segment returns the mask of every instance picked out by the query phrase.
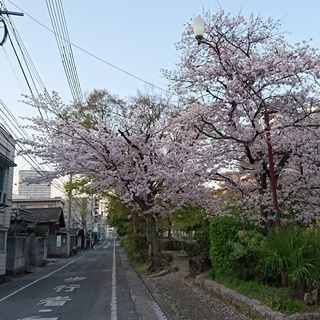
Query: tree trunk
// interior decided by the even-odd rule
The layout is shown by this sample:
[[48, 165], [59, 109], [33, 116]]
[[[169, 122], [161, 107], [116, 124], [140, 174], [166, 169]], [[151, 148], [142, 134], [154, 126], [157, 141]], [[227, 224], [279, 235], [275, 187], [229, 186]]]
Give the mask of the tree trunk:
[[172, 240], [173, 236], [172, 238], [172, 222], [170, 218], [169, 219], [168, 235], [168, 239]]
[[152, 263], [150, 267], [151, 270], [155, 270], [161, 267], [161, 254], [160, 241], [158, 233], [156, 229], [156, 223], [155, 218], [150, 214], [145, 215], [147, 230], [149, 246], [150, 249], [149, 254], [149, 259]]
[[[262, 221], [261, 226], [261, 230], [264, 235], [266, 235], [269, 233], [270, 229], [269, 213], [268, 209], [265, 205], [261, 204], [260, 207], [260, 214], [263, 220]], [[260, 189], [260, 194], [263, 195], [266, 191], [267, 193], [267, 176], [266, 172], [261, 172], [259, 179]]]

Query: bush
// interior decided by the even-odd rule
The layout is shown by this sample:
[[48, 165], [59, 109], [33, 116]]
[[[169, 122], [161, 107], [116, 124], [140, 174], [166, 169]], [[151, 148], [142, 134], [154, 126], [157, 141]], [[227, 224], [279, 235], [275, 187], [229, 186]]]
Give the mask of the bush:
[[147, 255], [148, 249], [147, 240], [145, 236], [137, 235], [130, 235], [128, 234], [120, 238], [120, 244], [124, 249], [130, 262], [130, 263], [135, 264], [139, 263], [144, 262], [147, 260]]
[[207, 219], [202, 219], [200, 224], [199, 225], [195, 230], [194, 238], [195, 242], [195, 244], [192, 249], [191, 255], [195, 256], [196, 255], [202, 255], [208, 257], [209, 257], [210, 245], [210, 240], [209, 231], [210, 221]]
[[198, 228], [201, 224], [201, 222], [206, 216], [204, 212], [200, 207], [193, 205], [186, 205], [184, 206], [179, 208], [174, 211], [171, 216], [172, 226], [173, 229], [177, 231], [190, 232], [191, 232]]
[[233, 267], [234, 273], [238, 275], [240, 279], [249, 280], [255, 279], [256, 277], [258, 265], [258, 254], [257, 252], [263, 238], [262, 234], [254, 229], [248, 231], [242, 230], [237, 233], [237, 238], [236, 242], [232, 243], [232, 251], [230, 255], [230, 260], [233, 261]]
[[183, 241], [179, 240], [165, 239], [161, 239], [160, 241], [161, 251], [179, 251], [183, 250]]
[[227, 217], [217, 217], [212, 219], [210, 226], [210, 258], [212, 262], [214, 268], [228, 273], [233, 271], [233, 260], [230, 260], [230, 256], [233, 250], [233, 244], [237, 239], [237, 234], [240, 230], [244, 229], [244, 225], [235, 218]]
[[215, 269], [222, 273], [235, 273], [244, 278], [248, 278], [254, 275], [255, 267], [253, 258], [258, 245], [261, 239], [261, 236], [252, 225], [237, 218], [231, 217], [217, 217], [212, 219], [210, 226], [210, 258]]
[[42, 226], [36, 225], [34, 229], [33, 228], [33, 233], [35, 237], [46, 237], [48, 233], [48, 228], [46, 226]]
[[277, 288], [264, 285], [255, 281], [246, 281], [239, 279], [233, 275], [229, 275], [217, 273], [209, 272], [209, 277], [214, 276], [214, 280], [227, 286], [251, 298], [256, 299], [260, 301], [264, 304], [275, 310], [289, 314], [305, 311], [307, 307], [304, 302], [293, 298], [291, 292], [288, 288]]
[[281, 278], [281, 285], [285, 287], [289, 284], [295, 291], [296, 295], [303, 296], [304, 292], [311, 289], [320, 278], [320, 259], [319, 238], [314, 230], [307, 230], [295, 225], [287, 225], [272, 231], [264, 240], [259, 250], [260, 264], [260, 270], [264, 278], [274, 278], [272, 279]]

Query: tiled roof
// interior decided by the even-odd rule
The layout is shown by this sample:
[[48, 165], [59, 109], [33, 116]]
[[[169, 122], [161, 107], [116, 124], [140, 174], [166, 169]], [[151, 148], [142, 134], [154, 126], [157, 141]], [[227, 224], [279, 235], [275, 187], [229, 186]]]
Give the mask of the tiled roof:
[[63, 213], [63, 209], [60, 207], [54, 207], [50, 208], [36, 208], [30, 209], [28, 207], [28, 211], [32, 212], [38, 224], [39, 223], [59, 223], [60, 227], [64, 228], [65, 226], [65, 222]]
[[34, 214], [28, 210], [26, 210], [19, 208], [16, 208], [12, 209], [12, 216], [17, 219], [18, 218], [20, 217], [24, 222], [33, 223], [37, 222], [36, 221]]

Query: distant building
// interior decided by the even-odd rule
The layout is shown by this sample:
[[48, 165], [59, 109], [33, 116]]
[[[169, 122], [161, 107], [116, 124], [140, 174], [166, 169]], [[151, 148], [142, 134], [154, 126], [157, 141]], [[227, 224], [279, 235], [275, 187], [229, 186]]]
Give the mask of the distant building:
[[12, 197], [13, 179], [13, 167], [16, 166], [14, 162], [15, 150], [15, 141], [11, 135], [0, 125], [0, 279], [5, 274], [6, 270], [7, 242], [7, 233], [10, 227], [11, 209], [10, 209]]
[[65, 204], [64, 200], [60, 197], [50, 198], [22, 198], [18, 197], [20, 198], [13, 198], [12, 203], [12, 208], [17, 208], [24, 209], [29, 210], [27, 209], [46, 208], [55, 208], [57, 207], [64, 208], [64, 204]]
[[27, 198], [50, 198], [51, 196], [51, 184], [47, 182], [33, 183], [29, 183], [28, 180], [31, 179], [35, 179], [40, 178], [43, 174], [47, 173], [45, 171], [27, 170], [20, 170], [19, 175], [18, 194]]

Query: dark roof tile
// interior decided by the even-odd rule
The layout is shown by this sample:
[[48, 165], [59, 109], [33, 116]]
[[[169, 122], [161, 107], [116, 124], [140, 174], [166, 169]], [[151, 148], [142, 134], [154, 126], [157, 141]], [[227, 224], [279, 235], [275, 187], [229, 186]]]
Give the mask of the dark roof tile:
[[63, 209], [60, 207], [54, 207], [50, 208], [28, 208], [28, 211], [32, 212], [38, 224], [39, 223], [59, 223], [60, 227], [64, 228], [65, 226], [65, 221], [63, 213]]

